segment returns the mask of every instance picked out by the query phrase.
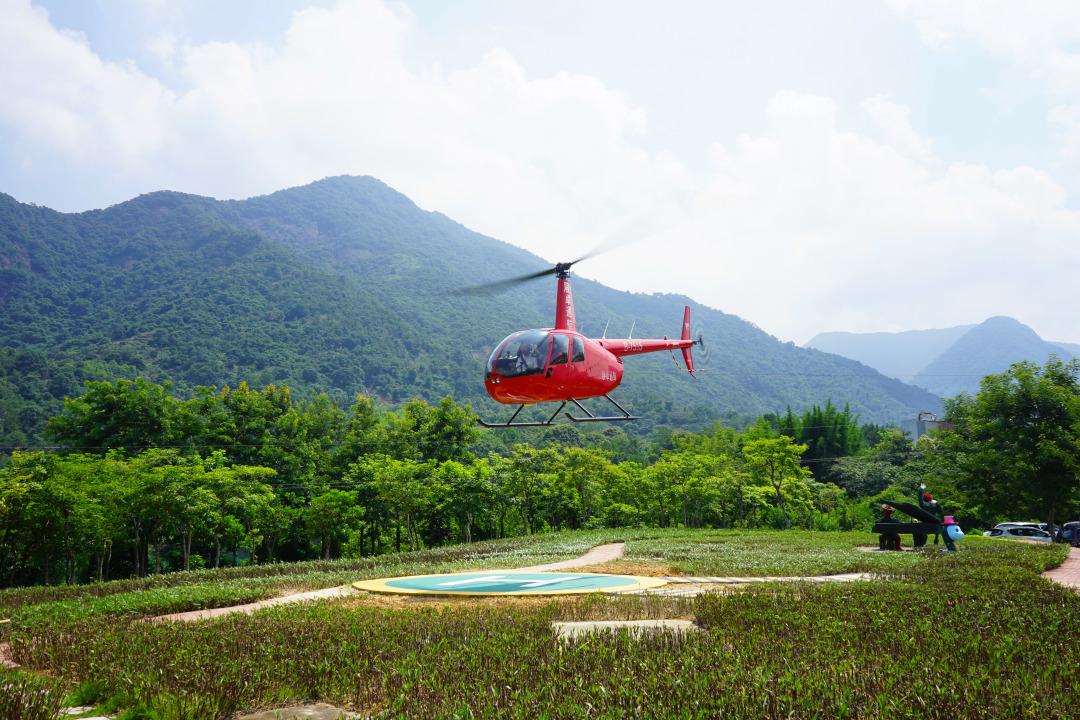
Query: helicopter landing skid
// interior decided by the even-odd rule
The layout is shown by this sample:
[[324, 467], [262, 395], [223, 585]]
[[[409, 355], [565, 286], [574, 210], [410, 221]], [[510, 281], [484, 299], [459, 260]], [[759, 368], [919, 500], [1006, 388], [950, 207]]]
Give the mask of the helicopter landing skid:
[[587, 417], [574, 416], [568, 412], [564, 413], [567, 418], [574, 422], [610, 422], [636, 420], [641, 418], [637, 416], [633, 416], [611, 397], [605, 394], [605, 398], [621, 411], [622, 415], [608, 416], [595, 416], [576, 399], [572, 398], [566, 401], [562, 401], [557, 410], [546, 421], [513, 422], [526, 404], [520, 404], [508, 421], [499, 423], [490, 423], [478, 418], [479, 424], [485, 427], [496, 428], [543, 427], [555, 425], [555, 420], [569, 402], [578, 407]]
[[640, 416], [633, 416], [622, 406], [608, 395], [604, 393], [603, 397], [613, 404], [623, 415], [617, 416], [595, 416], [575, 399], [571, 398], [570, 401], [589, 417], [579, 417], [571, 415], [569, 412], [565, 413], [566, 417], [575, 422], [603, 422], [626, 421], [640, 419]]
[[485, 427], [492, 428], [538, 427], [549, 426], [554, 424], [554, 420], [566, 405], [566, 401], [563, 401], [557, 410], [549, 417], [547, 421], [532, 421], [515, 423], [514, 420], [525, 406], [525, 404], [520, 404], [509, 420], [504, 423], [489, 423], [478, 417], [479, 424]]

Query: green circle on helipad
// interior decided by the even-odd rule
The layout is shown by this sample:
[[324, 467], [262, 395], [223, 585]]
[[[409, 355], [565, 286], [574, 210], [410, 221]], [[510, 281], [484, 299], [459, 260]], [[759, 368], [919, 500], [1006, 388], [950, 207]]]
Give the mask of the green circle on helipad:
[[493, 571], [430, 575], [410, 576], [358, 582], [353, 586], [366, 591], [389, 593], [444, 595], [540, 595], [579, 594], [595, 592], [618, 592], [656, 587], [667, 583], [663, 579], [631, 576], [582, 573], [523, 572], [492, 570]]

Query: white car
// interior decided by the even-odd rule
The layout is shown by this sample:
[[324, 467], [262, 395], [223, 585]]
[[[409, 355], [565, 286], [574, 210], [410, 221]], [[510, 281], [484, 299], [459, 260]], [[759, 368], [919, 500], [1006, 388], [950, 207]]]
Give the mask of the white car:
[[1020, 521], [1009, 521], [995, 525], [994, 529], [1010, 527], [1035, 527], [1039, 529], [1048, 530], [1047, 523], [1042, 522]]
[[984, 536], [991, 537], [1011, 539], [1022, 539], [1037, 542], [1052, 543], [1053, 539], [1050, 533], [1037, 527], [1033, 524], [1025, 524], [1023, 525], [1008, 523], [997, 526], [991, 530], [984, 532]]

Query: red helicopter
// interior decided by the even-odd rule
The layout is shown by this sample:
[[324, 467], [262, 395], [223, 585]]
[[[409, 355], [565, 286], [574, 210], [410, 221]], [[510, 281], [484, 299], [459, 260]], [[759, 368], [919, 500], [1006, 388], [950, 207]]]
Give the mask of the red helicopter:
[[[520, 405], [507, 422], [497, 423], [478, 421], [485, 427], [498, 428], [550, 426], [569, 402], [585, 414], [578, 417], [566, 411], [565, 416], [575, 422], [621, 421], [640, 419], [632, 415], [608, 394], [620, 384], [623, 374], [623, 356], [677, 349], [681, 350], [687, 371], [694, 376], [692, 346], [704, 344], [702, 338], [691, 339], [690, 306], [685, 306], [680, 339], [642, 339], [590, 339], [577, 331], [569, 268], [590, 255], [539, 272], [469, 289], [468, 294], [489, 294], [500, 291], [518, 283], [554, 274], [558, 278], [554, 328], [524, 330], [511, 334], [497, 345], [486, 362], [485, 387], [489, 395], [499, 403]], [[560, 401], [559, 408], [545, 421], [513, 422], [527, 405]], [[579, 400], [604, 396], [619, 410], [619, 415], [597, 416], [583, 406]]]

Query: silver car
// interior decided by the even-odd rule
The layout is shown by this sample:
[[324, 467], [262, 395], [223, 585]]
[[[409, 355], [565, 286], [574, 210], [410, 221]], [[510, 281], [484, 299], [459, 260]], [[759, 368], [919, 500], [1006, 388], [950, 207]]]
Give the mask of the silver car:
[[1030, 541], [1050, 543], [1054, 541], [1051, 534], [1045, 530], [1041, 529], [1033, 524], [1025, 524], [1021, 525], [1017, 524], [1006, 523], [998, 526], [991, 530], [984, 532], [983, 535], [989, 537], [1012, 539], [1022, 539]]

